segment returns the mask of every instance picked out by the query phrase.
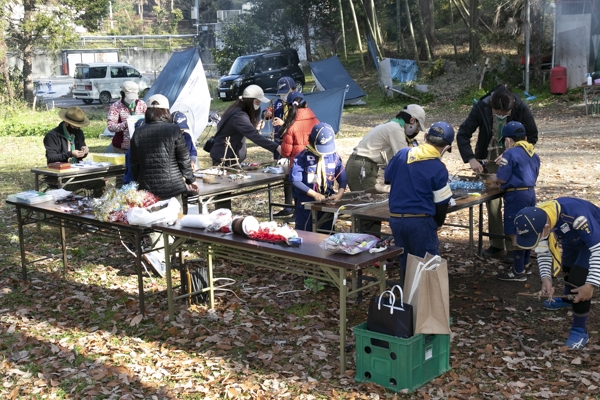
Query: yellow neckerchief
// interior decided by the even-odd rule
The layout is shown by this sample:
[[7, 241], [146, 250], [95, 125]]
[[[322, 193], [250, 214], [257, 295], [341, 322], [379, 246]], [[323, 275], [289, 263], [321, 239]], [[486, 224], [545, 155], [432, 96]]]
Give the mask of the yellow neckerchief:
[[327, 180], [326, 167], [323, 155], [319, 152], [314, 147], [309, 144], [306, 149], [315, 155], [318, 159], [316, 171], [317, 172], [316, 183], [317, 192], [322, 193], [327, 190]]
[[414, 147], [410, 149], [407, 159], [407, 164], [415, 162], [433, 159], [440, 158], [440, 152], [431, 144], [426, 143], [418, 146], [419, 147]]
[[[409, 136], [405, 134], [405, 136], [407, 143], [408, 147], [415, 147], [416, 137], [410, 138]], [[401, 119], [395, 118], [394, 118], [389, 122], [394, 122], [398, 123], [403, 129], [405, 126], [405, 121]]]
[[530, 157], [532, 157], [535, 153], [534, 149], [534, 145], [525, 141], [526, 140], [523, 140], [516, 142], [514, 146], [519, 146], [523, 148]]
[[[558, 246], [558, 242], [555, 234], [551, 231], [548, 238], [548, 245], [553, 258], [552, 267], [552, 273], [553, 277], [557, 276], [561, 269], [562, 260], [562, 256], [560, 250]], [[552, 200], [539, 204], [537, 207], [541, 209], [545, 212], [549, 219], [551, 230], [557, 223], [561, 208], [560, 204], [556, 200]]]

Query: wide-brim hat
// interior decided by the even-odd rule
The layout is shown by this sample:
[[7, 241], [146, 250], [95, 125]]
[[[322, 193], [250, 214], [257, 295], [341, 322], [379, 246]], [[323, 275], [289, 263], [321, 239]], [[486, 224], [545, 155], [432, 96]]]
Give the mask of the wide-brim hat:
[[59, 111], [59, 117], [64, 121], [73, 126], [80, 127], [84, 127], [89, 125], [90, 121], [85, 114], [82, 109], [76, 106], [74, 106], [67, 109], [63, 109]]

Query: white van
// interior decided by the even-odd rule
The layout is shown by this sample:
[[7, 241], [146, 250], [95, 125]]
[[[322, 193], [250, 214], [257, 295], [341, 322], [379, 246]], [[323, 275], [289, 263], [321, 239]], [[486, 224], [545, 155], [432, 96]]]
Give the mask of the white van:
[[86, 104], [91, 104], [94, 100], [98, 100], [102, 104], [108, 104], [114, 99], [120, 99], [120, 92], [122, 83], [126, 81], [135, 81], [139, 86], [141, 98], [151, 86], [151, 80], [143, 75], [129, 64], [118, 62], [106, 62], [104, 63], [78, 63], [74, 74], [73, 97], [81, 100]]

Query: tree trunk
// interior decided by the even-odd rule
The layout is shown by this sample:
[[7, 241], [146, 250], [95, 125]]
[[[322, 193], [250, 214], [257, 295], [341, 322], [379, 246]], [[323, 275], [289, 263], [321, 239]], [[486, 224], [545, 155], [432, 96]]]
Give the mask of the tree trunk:
[[452, 0], [449, 0], [449, 4], [451, 20], [452, 32], [452, 39], [455, 57], [455, 61], [458, 61], [457, 47], [456, 42], [456, 36], [454, 23], [453, 14], [453, 7]]
[[343, 45], [344, 57], [347, 62], [347, 49], [346, 42], [345, 29], [343, 11], [342, 4], [342, 0], [339, 0], [340, 15], [340, 19], [342, 35]]
[[419, 2], [423, 23], [425, 27], [425, 32], [429, 43], [432, 47], [436, 43], [435, 32], [434, 9], [434, 5], [433, 0], [420, 0]]
[[408, 23], [409, 28], [411, 35], [413, 45], [414, 57], [414, 58], [417, 62], [419, 58], [418, 51], [412, 21], [410, 14], [410, 9], [409, 5], [408, 0], [405, 0], [405, 5]]
[[463, 21], [468, 29], [470, 29], [470, 23], [468, 19], [469, 16], [467, 11], [462, 9], [461, 8], [457, 1], [458, 0], [451, 0], [455, 5]]
[[374, 2], [374, 0], [371, 0], [371, 5], [373, 20], [373, 26], [378, 36], [378, 40], [381, 48], [382, 46], [383, 48], [384, 42], [381, 32], [380, 24], [379, 24], [376, 10]]
[[21, 43], [23, 55], [23, 65], [22, 72], [23, 76], [24, 94], [25, 101], [30, 104], [33, 104], [35, 95], [33, 89], [32, 62], [33, 64], [33, 49], [31, 36], [32, 32], [28, 31], [27, 24], [34, 19], [35, 5], [35, 0], [23, 0], [24, 12], [24, 25], [23, 39]]
[[[530, 0], [531, 14], [531, 43], [542, 43], [542, 19], [541, 0]], [[533, 45], [533, 76], [534, 84], [538, 85], [542, 85], [541, 60], [541, 45]]]
[[421, 58], [426, 58], [430, 63], [432, 60], [431, 54], [429, 44], [426, 32], [426, 28], [424, 24], [421, 12], [420, 4], [417, 4], [417, 18], [420, 24], [420, 29], [421, 49], [422, 55], [421, 53]]
[[398, 43], [398, 53], [401, 54], [401, 50], [405, 49], [406, 47], [405, 43], [404, 42], [402, 34], [401, 17], [401, 9], [400, 0], [396, 0], [396, 5], [397, 25], [398, 33], [397, 37]]
[[302, 34], [305, 44], [305, 46], [307, 61], [311, 62], [312, 60], [311, 43], [310, 38], [309, 23], [310, 25], [309, 16], [310, 14], [307, 6], [305, 4], [303, 7], [303, 23]]
[[472, 62], [476, 63], [479, 56], [479, 51], [478, 22], [478, 14], [479, 0], [470, 0], [470, 11], [469, 9], [470, 17], [470, 54]]
[[0, 73], [2, 74], [2, 78], [5, 82], [7, 90], [8, 103], [12, 108], [13, 104], [14, 94], [11, 83], [8, 69], [7, 50], [6, 44], [4, 40], [4, 35], [3, 31], [0, 31]]
[[375, 48], [376, 51], [378, 56], [382, 59], [383, 57], [380, 48], [381, 42], [378, 43], [378, 39], [376, 35], [375, 27], [372, 23], [371, 21], [376, 19], [374, 18], [369, 18], [369, 13], [373, 14], [374, 16], [374, 10], [368, 10], [364, 1], [360, 0], [363, 6], [363, 8], [367, 17], [365, 18], [370, 35], [372, 37]]
[[356, 30], [359, 49], [363, 73], [366, 77], [366, 68], [364, 58], [362, 45], [360, 31], [358, 23], [356, 14], [353, 3], [353, 0], [349, 0], [350, 5]]

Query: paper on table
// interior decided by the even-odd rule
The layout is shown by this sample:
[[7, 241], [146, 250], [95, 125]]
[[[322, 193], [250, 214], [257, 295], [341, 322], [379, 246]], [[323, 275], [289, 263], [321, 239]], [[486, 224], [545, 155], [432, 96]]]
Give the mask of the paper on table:
[[144, 118], [146, 116], [142, 115], [133, 115], [128, 117], [127, 118], [127, 122], [130, 138], [133, 136], [135, 129], [135, 123], [139, 120]]

